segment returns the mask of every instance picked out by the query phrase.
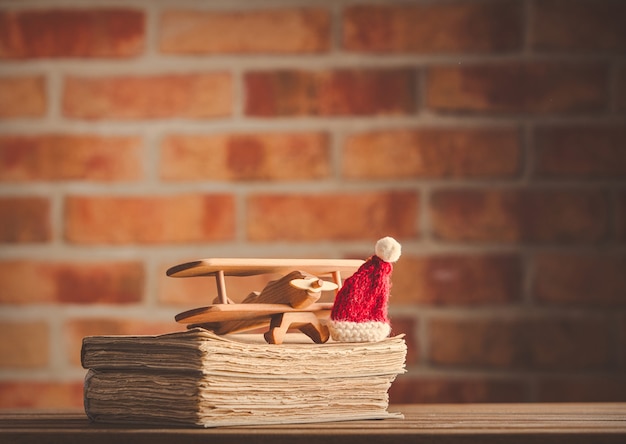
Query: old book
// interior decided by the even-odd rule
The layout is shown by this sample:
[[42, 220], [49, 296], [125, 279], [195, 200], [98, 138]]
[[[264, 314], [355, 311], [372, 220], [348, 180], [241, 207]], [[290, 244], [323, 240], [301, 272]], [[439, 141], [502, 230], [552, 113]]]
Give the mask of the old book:
[[188, 331], [157, 336], [96, 336], [83, 338], [82, 363], [88, 371], [85, 382], [85, 410], [93, 421], [128, 423], [183, 424], [210, 427], [219, 426], [317, 422], [362, 419], [382, 419], [402, 416], [388, 412], [388, 390], [395, 377], [405, 371], [406, 346], [403, 337], [399, 336], [372, 343], [337, 343], [313, 344], [304, 335], [290, 334], [282, 345], [266, 344], [261, 335], [233, 335], [225, 338], [203, 329], [193, 329]]

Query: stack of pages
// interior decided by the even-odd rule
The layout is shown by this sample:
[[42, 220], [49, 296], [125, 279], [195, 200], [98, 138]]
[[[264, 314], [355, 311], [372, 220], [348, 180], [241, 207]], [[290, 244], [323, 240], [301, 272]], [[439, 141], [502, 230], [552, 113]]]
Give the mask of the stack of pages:
[[400, 336], [373, 343], [336, 343], [314, 344], [303, 335], [289, 335], [282, 345], [265, 344], [262, 335], [235, 335], [224, 338], [202, 328], [188, 331], [157, 336], [96, 336], [84, 338], [81, 356], [83, 367], [89, 370], [85, 382], [85, 407], [87, 415], [94, 421], [125, 423], [184, 424], [208, 427], [394, 418], [402, 415], [388, 412], [388, 389], [397, 375], [404, 372], [406, 349], [405, 340]]

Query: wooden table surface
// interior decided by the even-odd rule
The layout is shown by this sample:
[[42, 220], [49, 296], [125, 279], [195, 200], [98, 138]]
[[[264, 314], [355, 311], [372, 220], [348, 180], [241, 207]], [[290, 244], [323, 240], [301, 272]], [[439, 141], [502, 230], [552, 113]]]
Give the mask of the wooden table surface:
[[0, 443], [73, 443], [86, 442], [90, 444], [107, 443], [121, 444], [126, 442], [139, 443], [254, 443], [339, 443], [505, 443], [626, 443], [626, 403], [573, 403], [569, 404], [480, 404], [391, 406], [390, 410], [404, 412], [405, 420], [358, 421], [277, 426], [232, 427], [204, 429], [146, 426], [122, 426], [90, 423], [82, 412], [22, 411], [0, 411]]

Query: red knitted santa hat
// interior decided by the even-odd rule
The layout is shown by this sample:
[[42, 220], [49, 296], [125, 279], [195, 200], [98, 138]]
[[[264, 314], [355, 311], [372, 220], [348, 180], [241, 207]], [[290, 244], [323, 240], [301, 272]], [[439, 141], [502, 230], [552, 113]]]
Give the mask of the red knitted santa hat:
[[375, 255], [371, 257], [350, 277], [346, 281], [336, 296], [328, 325], [332, 338], [337, 341], [348, 342], [372, 342], [379, 341], [387, 337], [391, 330], [387, 313], [387, 307], [391, 284], [390, 278], [393, 268], [392, 263], [399, 259], [401, 252], [401, 245], [394, 239], [390, 237], [384, 237], [377, 242], [375, 248]]

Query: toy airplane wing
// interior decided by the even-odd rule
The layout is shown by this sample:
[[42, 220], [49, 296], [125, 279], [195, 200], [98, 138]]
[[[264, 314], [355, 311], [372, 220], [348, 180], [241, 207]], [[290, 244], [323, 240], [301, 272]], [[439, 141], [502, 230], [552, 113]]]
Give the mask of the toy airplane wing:
[[237, 258], [209, 258], [180, 264], [170, 268], [166, 272], [168, 276], [177, 277], [215, 276], [222, 272], [224, 276], [249, 276], [262, 274], [281, 273], [296, 270], [302, 270], [315, 275], [330, 275], [337, 272], [353, 272], [363, 264], [363, 260], [339, 259], [277, 259], [267, 258], [263, 259]]
[[279, 313], [304, 312], [314, 312], [332, 309], [332, 303], [315, 303], [308, 306], [304, 309], [297, 309], [285, 304], [253, 303], [248, 304], [215, 304], [205, 307], [196, 308], [179, 314], [175, 317], [176, 321], [191, 324], [216, 323], [221, 322], [262, 318], [266, 318]]

